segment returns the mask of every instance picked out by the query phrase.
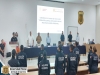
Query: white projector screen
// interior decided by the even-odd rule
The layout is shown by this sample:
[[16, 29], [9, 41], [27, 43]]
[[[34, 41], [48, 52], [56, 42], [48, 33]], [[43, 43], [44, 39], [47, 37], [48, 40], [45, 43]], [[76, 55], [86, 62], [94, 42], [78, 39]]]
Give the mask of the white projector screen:
[[43, 33], [62, 33], [60, 32], [64, 31], [64, 8], [57, 8], [53, 7], [43, 6], [37, 5], [37, 34], [38, 32]]

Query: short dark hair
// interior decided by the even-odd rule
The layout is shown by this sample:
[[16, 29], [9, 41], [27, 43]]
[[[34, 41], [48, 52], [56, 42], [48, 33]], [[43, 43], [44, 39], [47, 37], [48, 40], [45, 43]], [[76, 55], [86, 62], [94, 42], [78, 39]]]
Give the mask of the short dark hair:
[[78, 46], [78, 42], [75, 42], [75, 45]]
[[75, 49], [74, 48], [74, 46], [72, 45], [70, 45], [71, 50]]
[[90, 49], [92, 49], [92, 46], [90, 46]]
[[58, 41], [58, 44], [61, 44], [61, 41]]
[[22, 44], [20, 47], [21, 52], [24, 48], [24, 46]]
[[12, 51], [12, 56], [13, 58], [16, 54], [16, 52], [14, 48]]
[[44, 44], [41, 44], [41, 47], [44, 48]]
[[95, 46], [94, 45], [93, 49], [96, 54], [97, 50]]

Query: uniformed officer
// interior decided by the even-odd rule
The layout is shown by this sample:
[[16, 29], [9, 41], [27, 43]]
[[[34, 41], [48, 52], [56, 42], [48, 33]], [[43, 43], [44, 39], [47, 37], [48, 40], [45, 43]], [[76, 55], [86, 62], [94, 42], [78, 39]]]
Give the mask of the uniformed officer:
[[39, 52], [38, 61], [38, 68], [39, 66], [40, 61], [43, 59], [43, 53], [47, 53], [44, 49], [44, 45], [42, 43], [41, 47], [41, 51]]
[[22, 44], [20, 47], [21, 52], [17, 55], [17, 60], [19, 61], [20, 65], [20, 67], [27, 67], [27, 56], [24, 52], [24, 48]]
[[47, 56], [46, 52], [43, 52], [43, 58], [41, 62], [40, 60], [39, 69], [39, 75], [50, 75], [50, 65], [49, 60], [47, 60], [46, 56]]
[[89, 71], [92, 75], [92, 73], [97, 73], [98, 71], [98, 55], [96, 53], [97, 51], [95, 47], [93, 47], [93, 53], [91, 57], [90, 58], [89, 67]]
[[0, 48], [0, 52], [3, 57], [4, 57], [4, 52], [5, 46], [3, 42], [3, 38], [1, 41]]
[[91, 45], [89, 50], [88, 57], [88, 63], [89, 65], [90, 57], [91, 57], [93, 53], [92, 51], [92, 47]]
[[74, 52], [73, 54], [73, 45], [70, 45], [70, 53], [67, 57], [67, 75], [76, 75], [77, 73], [78, 61], [77, 56]]
[[13, 37], [11, 38], [11, 42], [17, 42], [18, 41], [16, 36], [15, 35], [14, 31], [13, 33]]
[[55, 71], [56, 75], [64, 75], [65, 69], [65, 65], [66, 67], [65, 62], [65, 57], [63, 53], [61, 52], [62, 48], [62, 46], [60, 44], [57, 49], [58, 51], [57, 55], [56, 53], [55, 64]]
[[12, 57], [8, 62], [9, 66], [12, 67], [19, 67], [19, 65], [20, 65], [18, 60], [16, 58], [15, 60], [16, 52], [14, 48], [12, 51]]
[[78, 46], [78, 42], [75, 42], [75, 47], [73, 51], [77, 56], [78, 62], [79, 65], [80, 57], [80, 51], [77, 46]]

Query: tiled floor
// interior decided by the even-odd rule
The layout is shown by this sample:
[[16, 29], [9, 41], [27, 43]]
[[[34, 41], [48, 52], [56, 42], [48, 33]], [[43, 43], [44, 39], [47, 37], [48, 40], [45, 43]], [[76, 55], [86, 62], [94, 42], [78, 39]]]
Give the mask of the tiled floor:
[[[37, 58], [32, 58], [32, 60], [29, 60], [28, 58], [27, 62], [28, 66], [36, 66], [37, 64]], [[47, 59], [51, 62], [49, 63], [55, 63], [55, 56], [49, 56], [51, 57]], [[87, 55], [85, 56], [82, 55], [80, 58], [80, 61], [87, 61]], [[5, 58], [5, 63], [7, 66], [7, 63], [10, 58], [9, 56], [9, 58]]]

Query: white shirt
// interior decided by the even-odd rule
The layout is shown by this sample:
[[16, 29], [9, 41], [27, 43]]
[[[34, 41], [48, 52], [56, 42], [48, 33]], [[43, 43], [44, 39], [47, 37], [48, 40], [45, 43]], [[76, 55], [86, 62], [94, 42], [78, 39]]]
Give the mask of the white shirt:
[[49, 37], [46, 38], [46, 43], [51, 43], [51, 38]]
[[28, 36], [29, 46], [33, 46], [33, 41], [34, 39], [32, 35], [30, 36], [31, 35]]
[[77, 37], [76, 35], [76, 41], [79, 42], [80, 40], [79, 34]]

